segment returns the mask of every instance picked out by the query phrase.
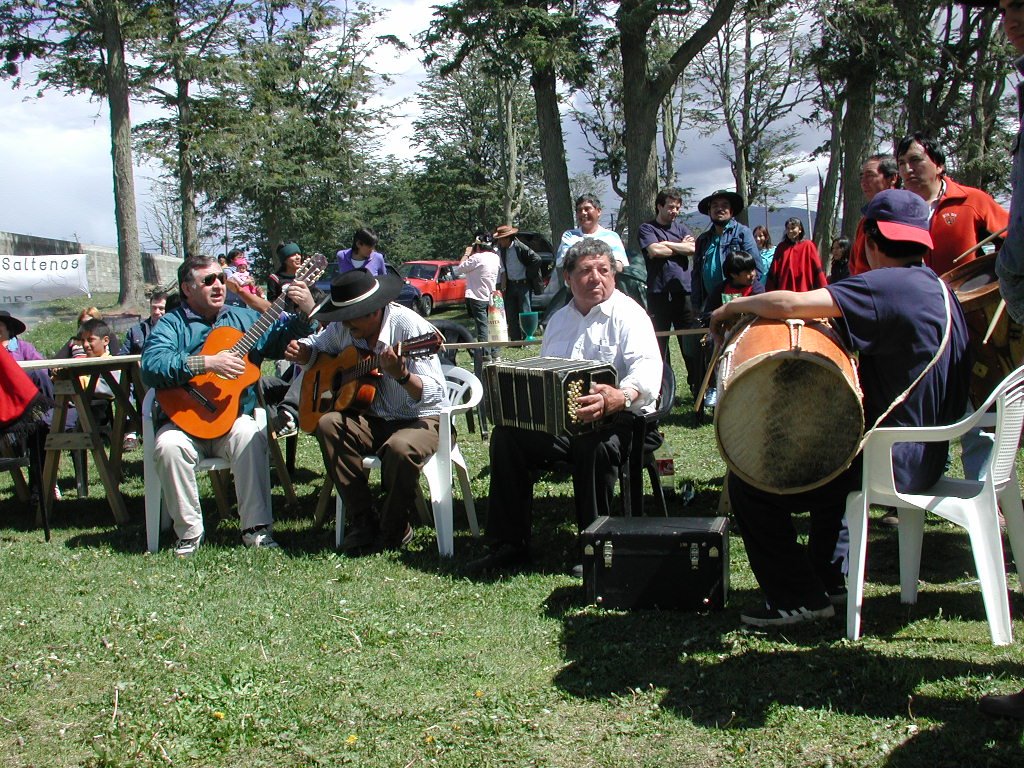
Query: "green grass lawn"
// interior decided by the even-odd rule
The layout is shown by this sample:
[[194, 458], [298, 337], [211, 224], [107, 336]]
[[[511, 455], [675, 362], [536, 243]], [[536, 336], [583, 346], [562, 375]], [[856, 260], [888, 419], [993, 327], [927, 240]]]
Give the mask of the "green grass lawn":
[[[928, 524], [918, 605], [900, 605], [896, 533], [877, 526], [872, 530], [863, 640], [847, 643], [844, 619], [772, 632], [742, 629], [738, 612], [758, 598], [738, 534], [731, 537], [733, 591], [727, 609], [712, 614], [604, 611], [585, 605], [582, 585], [565, 572], [575, 561], [571, 483], [554, 475], [537, 484], [536, 568], [507, 578], [471, 579], [464, 564], [479, 551], [456, 504], [456, 556], [440, 562], [431, 529], [420, 527], [409, 551], [350, 561], [333, 553], [333, 530], [312, 526], [312, 510], [325, 471], [312, 437], [301, 438], [296, 479], [302, 510], [287, 511], [279, 488], [274, 487], [275, 531], [283, 552], [249, 551], [240, 546], [237, 520], [222, 520], [193, 560], [176, 560], [165, 546], [157, 555], [144, 554], [142, 451], [127, 455], [123, 487], [133, 524], [116, 528], [94, 470], [89, 498], [77, 499], [69, 460], [63, 461], [60, 482], [66, 498], [54, 504], [54, 539], [47, 545], [28, 508], [14, 501], [8, 475], [0, 477], [0, 574], [0, 766], [566, 766], [1022, 766], [1022, 725], [988, 719], [975, 710], [978, 695], [1024, 687], [1024, 659], [1019, 642], [1005, 649], [991, 646], [966, 534], [949, 524]], [[666, 425], [682, 477], [697, 487], [692, 506], [672, 500], [673, 514], [714, 514], [724, 471], [710, 426], [695, 425], [688, 398]], [[487, 443], [463, 427], [459, 430], [482, 520], [487, 517]], [[62, 318], [31, 330], [27, 339], [66, 339], [71, 329]], [[1024, 610], [1016, 575], [1010, 575], [1015, 616]], [[215, 509], [204, 479], [206, 510]]]

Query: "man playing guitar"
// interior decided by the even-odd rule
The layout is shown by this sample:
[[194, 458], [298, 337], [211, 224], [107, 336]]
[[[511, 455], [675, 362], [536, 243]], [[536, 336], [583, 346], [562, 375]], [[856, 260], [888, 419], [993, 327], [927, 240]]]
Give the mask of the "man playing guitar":
[[[330, 410], [320, 416], [315, 429], [329, 473], [346, 506], [350, 525], [343, 547], [345, 553], [354, 556], [403, 547], [413, 536], [408, 514], [413, 505], [421, 469], [438, 447], [440, 409], [446, 403], [446, 381], [436, 353], [407, 359], [398, 355], [402, 343], [435, 331], [430, 324], [413, 311], [393, 302], [403, 288], [401, 279], [390, 275], [374, 276], [362, 269], [343, 273], [332, 282], [331, 295], [315, 308], [310, 317], [328, 325], [320, 334], [288, 344], [285, 358], [306, 366], [305, 377], [310, 381], [318, 355], [348, 354], [350, 346], [362, 357], [377, 355], [378, 374], [372, 377], [376, 392], [364, 413], [347, 406], [344, 411]], [[385, 501], [376, 512], [361, 459], [372, 452], [380, 456], [382, 464], [382, 487], [386, 489]]]
[[[273, 320], [245, 307], [225, 306], [225, 275], [216, 258], [190, 255], [177, 271], [182, 303], [155, 326], [142, 352], [141, 375], [146, 386], [158, 388], [157, 399], [174, 423], [158, 424], [154, 450], [156, 466], [178, 540], [174, 553], [183, 558], [193, 555], [203, 541], [204, 528], [194, 467], [199, 460], [216, 455], [231, 461], [240, 514], [243, 544], [250, 547], [277, 548], [271, 532], [272, 516], [266, 439], [252, 417], [256, 399], [252, 382], [258, 379], [261, 359], [280, 357], [289, 341], [308, 335], [313, 327], [304, 315], [289, 315]], [[200, 438], [188, 433], [188, 407], [198, 412], [218, 408], [208, 383], [201, 388], [195, 382], [201, 377], [215, 379], [223, 390], [231, 390], [231, 382], [252, 380], [230, 399], [229, 431], [211, 438]], [[209, 349], [205, 343], [214, 331], [240, 336], [264, 321], [269, 326], [244, 357], [234, 348]], [[287, 297], [301, 313], [309, 313], [315, 306], [306, 283], [298, 280], [288, 286]], [[168, 408], [166, 402], [187, 402], [185, 407]], [[197, 432], [208, 425], [197, 419]]]

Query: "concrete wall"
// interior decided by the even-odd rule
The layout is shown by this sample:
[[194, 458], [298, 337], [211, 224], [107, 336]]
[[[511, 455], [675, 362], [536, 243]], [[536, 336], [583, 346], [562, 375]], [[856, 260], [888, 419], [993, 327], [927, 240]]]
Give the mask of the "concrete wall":
[[[75, 253], [87, 254], [87, 268], [90, 292], [118, 292], [120, 272], [116, 248], [96, 245], [83, 245], [77, 242], [12, 233], [0, 232], [0, 254], [23, 256], [44, 255], [63, 255]], [[181, 262], [173, 256], [143, 252], [142, 257], [143, 276], [145, 283], [153, 286], [166, 287], [175, 283], [177, 269]]]

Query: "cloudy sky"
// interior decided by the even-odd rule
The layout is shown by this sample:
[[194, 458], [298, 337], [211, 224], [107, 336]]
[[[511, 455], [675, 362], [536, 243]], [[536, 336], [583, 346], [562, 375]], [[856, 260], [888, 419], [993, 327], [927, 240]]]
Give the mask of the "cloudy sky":
[[[0, 81], [0, 162], [5, 169], [6, 184], [0, 187], [0, 230], [105, 245], [116, 245], [114, 221], [108, 115], [104, 104], [81, 97], [66, 97], [54, 92], [37, 99], [28, 98], [28, 90], [14, 91], [6, 81]], [[382, 0], [376, 5], [391, 9], [386, 19], [379, 24], [377, 32], [397, 35], [414, 49], [401, 57], [388, 50], [374, 64], [377, 71], [390, 73], [396, 82], [379, 96], [384, 103], [395, 104], [403, 117], [389, 134], [385, 150], [402, 158], [413, 154], [411, 125], [416, 109], [414, 93], [423, 72], [411, 37], [429, 24], [432, 4], [405, 0]], [[711, 140], [693, 139], [680, 164], [684, 185], [693, 187], [698, 198], [732, 183], [728, 167]], [[151, 181], [159, 174], [154, 166], [141, 165], [135, 171], [140, 222], [146, 215]], [[571, 172], [589, 170], [578, 139], [570, 135], [567, 140]], [[811, 186], [812, 198], [818, 182], [812, 168], [792, 185], [794, 204], [803, 207], [804, 186]], [[144, 105], [132, 104], [132, 118], [135, 124], [153, 116]], [[153, 247], [142, 230], [143, 249]], [[606, 200], [606, 214], [614, 207]], [[806, 143], [816, 143], [813, 136]]]

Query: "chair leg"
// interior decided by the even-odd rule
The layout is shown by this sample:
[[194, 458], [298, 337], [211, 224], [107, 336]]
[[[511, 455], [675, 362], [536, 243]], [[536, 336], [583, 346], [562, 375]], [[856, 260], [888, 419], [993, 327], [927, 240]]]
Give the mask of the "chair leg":
[[270, 438], [268, 441], [268, 446], [271, 462], [274, 466], [280, 484], [285, 496], [286, 506], [290, 508], [298, 508], [298, 501], [285, 459], [282, 453], [278, 439]]
[[860, 638], [866, 559], [868, 512], [867, 496], [862, 490], [848, 495], [845, 515], [850, 537], [849, 567], [847, 579], [848, 592], [847, 603], [847, 638], [854, 642]]
[[468, 470], [461, 452], [453, 449], [452, 458], [453, 466], [458, 476], [461, 491], [467, 516], [467, 520], [472, 534], [474, 538], [479, 538], [480, 534], [475, 508], [475, 503], [472, 492]]
[[898, 529], [900, 564], [901, 602], [905, 604], [915, 604], [917, 600], [925, 514], [924, 510], [899, 507], [898, 512]]
[[436, 454], [424, 465], [422, 473], [427, 480], [433, 514], [439, 553], [441, 557], [451, 557], [454, 553], [453, 508], [451, 476], [451, 466], [443, 467]]
[[72, 450], [71, 455], [74, 468], [77, 494], [79, 498], [84, 498], [88, 496], [88, 453], [84, 450]]
[[1024, 590], [1024, 507], [1022, 503], [1018, 484], [1015, 474], [1010, 481], [999, 495], [999, 504], [1006, 522], [1007, 536], [1010, 542], [1011, 551], [1018, 575], [1019, 586]]
[[[340, 493], [339, 493], [336, 500], [335, 509], [336, 518], [335, 523], [335, 549], [340, 550], [344, 540], [345, 518], [345, 512], [344, 503]], [[325, 487], [330, 488], [332, 484], [328, 483]]]
[[[645, 468], [652, 487], [652, 491], [663, 516], [668, 516], [667, 500], [665, 496], [657, 466], [653, 458], [653, 453], [650, 461], [645, 463]], [[642, 476], [639, 481], [642, 482]]]
[[988, 509], [976, 508], [968, 512], [966, 521], [980, 583], [993, 645], [1008, 645], [1012, 640], [1012, 630], [1011, 626], [1001, 538], [996, 509], [993, 507]]

